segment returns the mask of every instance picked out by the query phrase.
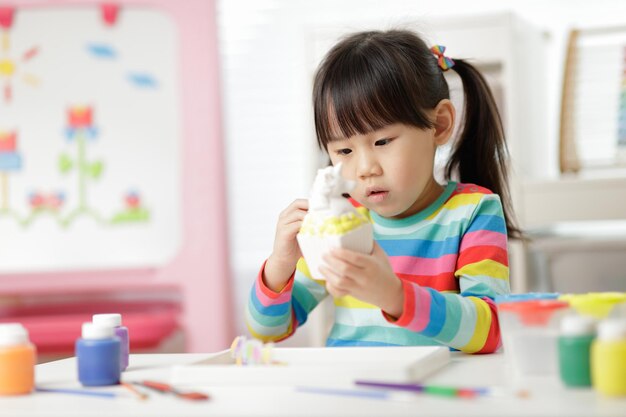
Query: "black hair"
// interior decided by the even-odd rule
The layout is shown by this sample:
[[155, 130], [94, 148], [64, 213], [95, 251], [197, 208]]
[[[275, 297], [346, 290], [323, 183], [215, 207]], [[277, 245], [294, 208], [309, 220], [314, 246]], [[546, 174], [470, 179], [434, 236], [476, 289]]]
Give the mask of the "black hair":
[[[450, 98], [449, 88], [435, 56], [421, 38], [412, 32], [403, 30], [359, 32], [346, 37], [330, 50], [320, 64], [315, 75], [313, 91], [314, 119], [318, 144], [323, 151], [334, 138], [333, 127], [337, 127], [344, 138], [368, 133], [392, 124], [399, 123], [423, 129], [433, 128], [433, 123], [428, 116], [428, 110], [434, 109], [441, 100]], [[502, 122], [492, 93], [485, 79], [475, 67], [461, 59], [454, 59], [453, 69], [460, 76], [464, 91], [464, 119], [461, 132], [454, 144], [445, 172], [448, 181], [456, 171], [461, 182], [472, 183], [489, 189], [500, 196], [503, 206], [508, 235], [516, 239], [522, 235], [514, 220], [508, 183], [508, 154]]]

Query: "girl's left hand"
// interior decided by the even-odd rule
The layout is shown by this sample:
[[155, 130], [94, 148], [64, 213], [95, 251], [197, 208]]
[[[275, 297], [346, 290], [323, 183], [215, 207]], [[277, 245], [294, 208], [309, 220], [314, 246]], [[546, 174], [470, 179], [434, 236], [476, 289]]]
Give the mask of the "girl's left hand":
[[367, 303], [375, 305], [393, 317], [400, 317], [403, 309], [404, 297], [402, 282], [395, 274], [389, 262], [387, 255], [375, 241], [372, 254], [365, 254], [341, 248], [334, 249], [323, 257], [326, 264], [320, 267], [320, 271], [326, 279], [326, 287], [330, 294], [337, 298], [349, 295]]

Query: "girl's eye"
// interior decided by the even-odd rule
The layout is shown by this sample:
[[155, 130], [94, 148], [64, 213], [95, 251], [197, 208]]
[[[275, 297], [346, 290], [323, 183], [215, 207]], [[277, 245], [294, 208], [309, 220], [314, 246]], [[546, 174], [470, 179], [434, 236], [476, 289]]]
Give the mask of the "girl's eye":
[[375, 142], [375, 146], [383, 146], [389, 144], [391, 141], [391, 139], [380, 139]]
[[335, 152], [339, 155], [340, 155], [344, 156], [349, 154], [353, 151], [352, 150], [348, 148], [343, 148], [345, 149], [340, 149]]

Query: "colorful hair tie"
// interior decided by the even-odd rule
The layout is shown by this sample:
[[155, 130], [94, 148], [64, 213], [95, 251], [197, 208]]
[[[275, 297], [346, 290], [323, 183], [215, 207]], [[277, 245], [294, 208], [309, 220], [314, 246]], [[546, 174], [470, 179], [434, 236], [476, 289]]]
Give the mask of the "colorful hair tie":
[[451, 68], [455, 65], [454, 61], [450, 58], [446, 57], [444, 54], [446, 47], [441, 45], [435, 45], [430, 49], [433, 54], [437, 57], [438, 64], [440, 68], [444, 71], [446, 71]]

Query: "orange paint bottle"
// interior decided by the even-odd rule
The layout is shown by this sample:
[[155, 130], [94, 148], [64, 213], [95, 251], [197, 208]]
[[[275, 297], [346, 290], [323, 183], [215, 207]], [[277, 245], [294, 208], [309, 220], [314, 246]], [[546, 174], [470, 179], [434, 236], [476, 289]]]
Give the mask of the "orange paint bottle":
[[8, 323], [4, 324], [0, 324], [0, 395], [11, 395], [28, 394], [34, 389], [34, 369], [36, 361], [36, 350], [33, 344], [29, 340], [27, 331], [21, 324], [15, 323]]

